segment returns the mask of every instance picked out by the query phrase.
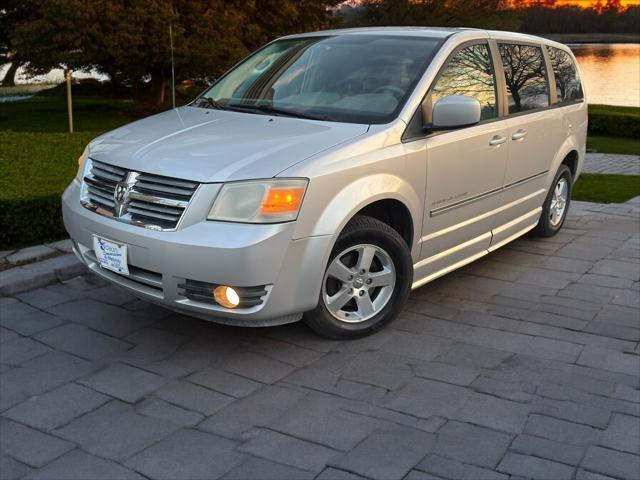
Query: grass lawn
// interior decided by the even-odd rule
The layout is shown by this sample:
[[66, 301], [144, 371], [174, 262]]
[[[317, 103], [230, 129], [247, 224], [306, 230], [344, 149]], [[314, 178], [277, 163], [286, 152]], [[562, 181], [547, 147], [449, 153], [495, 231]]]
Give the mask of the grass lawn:
[[640, 195], [640, 175], [592, 174], [581, 174], [573, 189], [572, 196], [573, 200], [587, 201], [601, 203], [621, 203]]
[[68, 124], [65, 98], [59, 97], [37, 96], [27, 100], [0, 104], [0, 200], [12, 199], [62, 193], [63, 188], [73, 178], [77, 168], [76, 161], [88, 141], [103, 133], [135, 119], [129, 114], [131, 101], [90, 98], [76, 99], [74, 103], [74, 125], [76, 132], [72, 134], [67, 133]]
[[[55, 96], [35, 96], [26, 100], [8, 103], [0, 103], [0, 130], [12, 130], [18, 132], [52, 132], [63, 133], [68, 131], [68, 123], [66, 101], [65, 97]], [[104, 132], [134, 120], [130, 113], [132, 102], [127, 100], [92, 98], [75, 98], [73, 103], [74, 109], [74, 131], [79, 132]]]
[[55, 96], [37, 96], [27, 100], [10, 103], [0, 103], [0, 250], [65, 238], [65, 233], [60, 218], [60, 195], [77, 172], [77, 159], [86, 144], [98, 135], [135, 119], [130, 113], [131, 101], [94, 98], [77, 98], [74, 102], [75, 133], [67, 134], [66, 98]]
[[618, 115], [623, 116], [631, 116], [640, 119], [640, 107], [624, 106], [601, 105], [599, 104], [589, 104], [588, 109], [589, 113], [592, 114]]
[[589, 136], [587, 142], [587, 149], [600, 153], [606, 153], [634, 155], [640, 155], [640, 139], [620, 137], [594, 136]]

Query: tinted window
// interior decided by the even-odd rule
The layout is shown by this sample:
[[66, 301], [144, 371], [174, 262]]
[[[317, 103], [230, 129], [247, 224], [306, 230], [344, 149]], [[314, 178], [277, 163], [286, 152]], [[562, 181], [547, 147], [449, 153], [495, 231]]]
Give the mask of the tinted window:
[[548, 52], [555, 78], [558, 103], [564, 103], [583, 99], [583, 93], [581, 84], [576, 67], [570, 55], [559, 49], [552, 47], [548, 47]]
[[265, 113], [266, 109], [277, 110], [281, 114], [299, 115], [339, 122], [372, 123], [387, 123], [395, 117], [424, 71], [430, 59], [442, 42], [439, 38], [356, 34], [331, 37], [312, 36], [277, 40], [255, 53], [229, 72], [209, 90], [203, 96], [214, 100], [218, 108], [239, 109]]
[[431, 101], [433, 106], [441, 98], [451, 95], [462, 95], [475, 98], [481, 103], [481, 120], [497, 117], [495, 79], [488, 45], [478, 44], [461, 49], [451, 59], [431, 92]]
[[534, 46], [511, 44], [500, 44], [499, 49], [503, 64], [508, 95], [510, 114], [549, 106], [549, 92], [543, 53], [540, 47]]

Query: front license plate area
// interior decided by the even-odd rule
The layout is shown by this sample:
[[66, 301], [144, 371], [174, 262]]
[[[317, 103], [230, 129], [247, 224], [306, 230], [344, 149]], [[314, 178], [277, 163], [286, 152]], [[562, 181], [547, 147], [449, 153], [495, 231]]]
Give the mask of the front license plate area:
[[127, 246], [94, 235], [93, 242], [94, 252], [100, 266], [105, 269], [124, 275], [129, 275], [127, 259]]

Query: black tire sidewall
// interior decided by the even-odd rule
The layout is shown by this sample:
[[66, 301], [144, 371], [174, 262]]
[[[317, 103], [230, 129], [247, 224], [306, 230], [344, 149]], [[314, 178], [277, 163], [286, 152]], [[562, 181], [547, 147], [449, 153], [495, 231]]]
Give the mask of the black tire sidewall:
[[[358, 224], [352, 229], [347, 228], [335, 243], [323, 274], [323, 282], [317, 307], [313, 311], [305, 313], [305, 320], [317, 333], [330, 338], [344, 338], [365, 336], [378, 330], [396, 318], [406, 301], [409, 295], [413, 278], [413, 266], [410, 252], [404, 240], [393, 230], [385, 224], [374, 219], [366, 217], [371, 226]], [[349, 248], [361, 244], [371, 244], [383, 249], [392, 259], [396, 273], [396, 281], [393, 292], [389, 301], [381, 311], [373, 317], [363, 322], [355, 323], [342, 322], [333, 316], [327, 308], [323, 299], [324, 283], [324, 278], [328, 267], [338, 254]]]

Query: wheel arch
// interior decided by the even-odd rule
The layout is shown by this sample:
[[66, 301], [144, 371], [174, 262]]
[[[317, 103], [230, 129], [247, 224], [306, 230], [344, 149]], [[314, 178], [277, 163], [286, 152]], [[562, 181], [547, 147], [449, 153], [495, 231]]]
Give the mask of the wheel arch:
[[560, 166], [564, 164], [568, 166], [572, 174], [572, 179], [574, 184], [581, 172], [584, 155], [579, 152], [584, 151], [584, 148], [581, 149], [579, 145], [576, 137], [572, 135], [567, 138], [557, 152], [550, 170], [548, 174], [548, 181], [547, 188], [550, 188], [552, 182]]
[[373, 174], [355, 180], [345, 186], [325, 203], [321, 211], [317, 212], [301, 212], [301, 220], [314, 218], [313, 225], [301, 225], [300, 227], [309, 232], [308, 236], [319, 235], [333, 235], [332, 249], [339, 235], [350, 221], [358, 214], [363, 214], [371, 216], [389, 225], [400, 234], [409, 247], [414, 258], [419, 252], [419, 239], [422, 222], [422, 207], [423, 197], [416, 191], [414, 187], [398, 176], [391, 174]]

